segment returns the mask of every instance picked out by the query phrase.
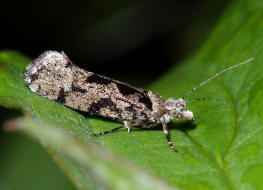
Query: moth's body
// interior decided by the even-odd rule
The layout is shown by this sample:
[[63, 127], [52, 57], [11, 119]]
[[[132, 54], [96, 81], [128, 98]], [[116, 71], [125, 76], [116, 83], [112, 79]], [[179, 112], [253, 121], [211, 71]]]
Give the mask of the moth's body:
[[163, 124], [164, 134], [165, 132], [169, 144], [174, 151], [176, 151], [170, 141], [166, 124], [171, 118], [191, 120], [194, 119], [191, 111], [187, 110], [185, 102], [182, 97], [178, 99], [170, 98], [166, 100], [157, 94], [138, 88], [133, 87], [129, 85], [82, 69], [73, 64], [63, 52], [61, 53], [54, 51], [46, 51], [25, 68], [24, 78], [30, 89], [34, 92], [49, 99], [53, 100], [69, 107], [79, 110], [96, 114], [107, 117], [116, 118], [120, 121], [123, 121], [125, 127], [129, 130], [131, 126], [144, 125], [151, 127], [159, 123]]
[[73, 64], [64, 53], [61, 53], [50, 51], [44, 53], [30, 65], [26, 67], [25, 80], [32, 91], [40, 95], [56, 101], [62, 104], [75, 109], [101, 115], [107, 117], [116, 118], [120, 120], [126, 121], [134, 125], [138, 125], [146, 123], [160, 123], [165, 115], [170, 111], [166, 107], [166, 100], [157, 94], [155, 94], [150, 91], [145, 91], [142, 89], [136, 88], [129, 85], [82, 69]]

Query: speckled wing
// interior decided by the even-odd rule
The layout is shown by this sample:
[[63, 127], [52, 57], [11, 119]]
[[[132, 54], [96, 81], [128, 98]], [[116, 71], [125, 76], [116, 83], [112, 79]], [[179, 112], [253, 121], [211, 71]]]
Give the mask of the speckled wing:
[[69, 107], [83, 111], [97, 114], [108, 117], [117, 118], [121, 120], [134, 121], [141, 121], [145, 123], [154, 122], [158, 122], [165, 113], [164, 105], [165, 101], [162, 97], [149, 91], [147, 92], [141, 89], [136, 88], [124, 83], [90, 72], [84, 70], [79, 68], [71, 62], [65, 54], [54, 51], [46, 51], [25, 68], [24, 78], [29, 87], [33, 92], [65, 105]]

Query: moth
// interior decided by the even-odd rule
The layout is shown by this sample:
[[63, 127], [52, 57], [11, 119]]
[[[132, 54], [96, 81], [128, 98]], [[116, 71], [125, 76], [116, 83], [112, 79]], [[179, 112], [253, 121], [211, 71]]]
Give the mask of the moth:
[[[131, 86], [131, 85], [96, 74], [82, 69], [73, 64], [64, 52], [50, 51], [46, 51], [25, 68], [24, 79], [28, 86], [33, 92], [62, 104], [71, 108], [107, 117], [115, 118], [124, 124], [121, 126], [104, 132], [93, 134], [97, 136], [112, 132], [122, 128], [127, 128], [129, 133], [131, 127], [136, 126], [142, 126], [150, 128], [162, 123], [164, 133], [170, 147], [173, 151], [177, 152], [170, 139], [167, 124], [173, 118], [178, 119], [193, 120], [197, 119], [187, 107], [185, 98], [191, 93], [224, 72], [240, 66], [251, 61], [253, 58], [247, 60], [241, 63], [232, 66], [214, 75], [193, 88], [179, 99], [171, 98], [166, 99], [155, 93]], [[194, 99], [190, 101], [218, 101], [211, 99]]]

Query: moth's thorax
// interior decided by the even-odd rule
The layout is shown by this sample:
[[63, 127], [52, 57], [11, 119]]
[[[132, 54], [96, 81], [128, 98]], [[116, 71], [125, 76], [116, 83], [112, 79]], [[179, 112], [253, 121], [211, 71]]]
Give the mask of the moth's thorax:
[[166, 115], [165, 118], [167, 122], [172, 118], [181, 119], [191, 120], [193, 119], [193, 115], [192, 111], [188, 110], [185, 102], [182, 98], [177, 99], [173, 98], [170, 98], [166, 100], [165, 105], [165, 109], [168, 110]]
[[150, 91], [148, 91], [148, 95], [152, 103], [152, 110], [153, 111], [149, 112], [149, 116], [150, 122], [161, 122], [161, 118], [167, 113], [167, 111], [165, 107], [165, 102], [166, 102], [164, 98], [163, 98], [157, 94], [155, 94]]

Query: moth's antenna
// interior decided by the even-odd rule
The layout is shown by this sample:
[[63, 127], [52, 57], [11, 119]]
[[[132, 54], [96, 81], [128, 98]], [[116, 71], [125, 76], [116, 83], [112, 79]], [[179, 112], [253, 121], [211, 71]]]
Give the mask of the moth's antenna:
[[232, 66], [221, 71], [210, 77], [206, 80], [196, 86], [189, 91], [183, 96], [182, 95], [182, 99], [186, 99], [184, 98], [186, 97], [191, 93], [205, 84], [219, 75], [227, 71], [235, 68], [245, 64], [253, 60], [255, 58], [251, 58], [247, 60], [238, 64]]
[[189, 99], [185, 100], [186, 104], [188, 102], [198, 102], [205, 101], [216, 102], [226, 105], [233, 107], [234, 107], [234, 105], [230, 103], [226, 102], [222, 100], [214, 99], [205, 98], [201, 98], [199, 99]]

